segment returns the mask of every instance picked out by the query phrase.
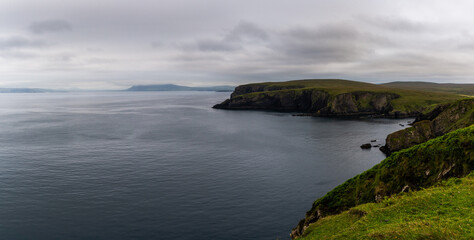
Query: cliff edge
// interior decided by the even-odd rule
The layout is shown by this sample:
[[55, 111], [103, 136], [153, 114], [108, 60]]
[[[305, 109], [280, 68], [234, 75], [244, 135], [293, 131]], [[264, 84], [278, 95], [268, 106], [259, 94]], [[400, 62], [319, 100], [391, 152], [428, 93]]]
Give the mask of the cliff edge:
[[388, 135], [386, 139], [386, 145], [381, 147], [380, 150], [389, 155], [394, 152], [425, 142], [436, 137], [441, 136], [451, 131], [466, 127], [474, 124], [474, 99], [463, 99], [450, 104], [441, 104], [431, 111], [425, 114], [420, 115], [415, 121], [412, 127], [401, 130]]
[[332, 79], [318, 79], [314, 80], [301, 80], [273, 83], [259, 83], [243, 85], [236, 87], [230, 98], [213, 107], [218, 109], [265, 110], [296, 112], [317, 116], [370, 116], [399, 118], [404, 117], [417, 117], [423, 112], [431, 109], [437, 104], [453, 101], [462, 97], [454, 94], [438, 93], [428, 93], [417, 91], [391, 88], [380, 85], [346, 80]]

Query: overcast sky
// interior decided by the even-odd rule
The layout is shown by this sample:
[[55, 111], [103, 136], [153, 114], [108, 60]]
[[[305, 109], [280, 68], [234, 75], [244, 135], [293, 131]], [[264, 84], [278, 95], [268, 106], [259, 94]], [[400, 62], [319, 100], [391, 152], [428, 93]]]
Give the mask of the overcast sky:
[[0, 0], [0, 87], [82, 88], [87, 89], [121, 89], [133, 85], [171, 83], [196, 86], [229, 84], [234, 85], [252, 82], [315, 78], [343, 78], [377, 83], [393, 81], [422, 81], [474, 83], [474, 1], [395, 0], [340, 0], [277, 0], [100, 0]]

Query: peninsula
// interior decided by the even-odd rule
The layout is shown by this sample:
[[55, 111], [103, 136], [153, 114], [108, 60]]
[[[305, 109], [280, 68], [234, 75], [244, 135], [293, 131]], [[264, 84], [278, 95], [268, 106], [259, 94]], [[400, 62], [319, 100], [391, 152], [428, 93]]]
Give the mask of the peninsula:
[[[416, 117], [433, 109], [439, 104], [452, 102], [466, 97], [466, 95], [453, 92], [452, 88], [440, 86], [436, 91], [422, 91], [419, 83], [415, 88], [401, 84], [374, 84], [355, 81], [335, 79], [312, 79], [308, 80], [299, 80], [283, 82], [273, 82], [246, 84], [236, 87], [230, 98], [213, 107], [218, 109], [267, 110], [297, 112], [315, 116], [367, 116], [396, 118], [411, 117]], [[474, 84], [465, 84], [473, 88]]]

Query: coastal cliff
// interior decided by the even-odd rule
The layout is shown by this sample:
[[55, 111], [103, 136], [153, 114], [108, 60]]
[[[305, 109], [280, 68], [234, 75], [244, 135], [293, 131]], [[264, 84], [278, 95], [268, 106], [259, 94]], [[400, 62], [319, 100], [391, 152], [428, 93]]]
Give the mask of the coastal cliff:
[[326, 80], [302, 80], [277, 83], [260, 83], [243, 85], [236, 87], [230, 98], [213, 107], [217, 109], [246, 110], [266, 110], [296, 112], [317, 116], [370, 116], [399, 118], [404, 117], [416, 117], [439, 103], [449, 102], [461, 98], [456, 95], [443, 93], [429, 94], [416, 91], [392, 89], [379, 85], [346, 80], [330, 79]]
[[418, 190], [432, 186], [441, 180], [453, 177], [464, 177], [474, 169], [474, 125], [469, 127], [457, 130], [423, 143], [395, 153], [372, 168], [348, 180], [314, 202], [312, 207], [291, 233], [292, 239], [306, 235], [306, 229], [312, 224], [328, 216], [338, 214], [355, 206], [366, 203], [380, 202], [386, 197], [403, 192]]
[[359, 91], [332, 95], [326, 91], [314, 89], [294, 90], [267, 92], [261, 92], [251, 95], [237, 95], [235, 92], [242, 92], [237, 88], [232, 97], [220, 104], [215, 105], [214, 108], [227, 109], [264, 110], [287, 111], [291, 111], [307, 113], [311, 113], [322, 116], [340, 116], [363, 115], [388, 115], [393, 108], [390, 101], [401, 96], [393, 93], [380, 93], [365, 91]]
[[474, 99], [463, 99], [450, 104], [444, 104], [440, 105], [431, 111], [418, 117], [412, 127], [401, 130], [388, 135], [386, 139], [386, 145], [379, 148], [388, 155], [394, 152], [419, 144], [457, 129], [463, 128], [474, 124]]

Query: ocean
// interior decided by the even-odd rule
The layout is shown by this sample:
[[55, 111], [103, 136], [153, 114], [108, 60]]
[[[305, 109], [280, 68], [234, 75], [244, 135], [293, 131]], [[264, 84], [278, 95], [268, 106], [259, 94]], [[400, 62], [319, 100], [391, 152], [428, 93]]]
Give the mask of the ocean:
[[0, 94], [0, 239], [194, 239], [223, 239], [227, 240], [264, 239], [288, 239], [291, 230], [311, 207], [312, 202], [346, 180], [370, 168], [385, 158], [377, 148], [362, 150], [359, 145], [375, 140], [382, 145], [387, 134], [403, 128], [408, 120], [382, 119], [342, 119], [293, 116], [289, 113], [216, 110], [211, 106], [228, 98], [229, 93], [205, 92], [80, 92], [76, 93], [14, 93]]

